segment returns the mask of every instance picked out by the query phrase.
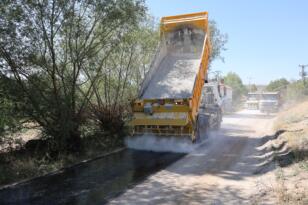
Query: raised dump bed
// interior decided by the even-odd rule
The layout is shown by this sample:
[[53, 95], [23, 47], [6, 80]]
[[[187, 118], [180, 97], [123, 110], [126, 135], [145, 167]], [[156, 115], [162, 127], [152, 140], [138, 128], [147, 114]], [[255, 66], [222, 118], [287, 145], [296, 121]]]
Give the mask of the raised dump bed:
[[208, 36], [208, 15], [206, 11], [200, 13], [188, 14], [184, 15], [165, 17], [161, 18], [161, 39], [159, 49], [147, 74], [141, 86], [138, 99], [133, 104], [133, 109], [134, 115], [131, 124], [133, 128], [133, 135], [155, 134], [161, 136], [189, 136], [193, 141], [196, 139], [197, 115], [200, 103], [201, 92], [206, 76], [210, 51], [210, 44]]
[[192, 93], [196, 76], [198, 73], [201, 60], [200, 56], [181, 56], [169, 54], [164, 59], [160, 64], [159, 68], [155, 74], [141, 97], [143, 99], [167, 99], [165, 98], [178, 99], [188, 98], [192, 97]]

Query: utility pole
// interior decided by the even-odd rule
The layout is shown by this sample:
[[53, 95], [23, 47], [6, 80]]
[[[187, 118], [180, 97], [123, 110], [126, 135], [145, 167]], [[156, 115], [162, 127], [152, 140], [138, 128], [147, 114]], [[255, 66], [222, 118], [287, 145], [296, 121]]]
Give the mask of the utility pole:
[[300, 75], [302, 78], [302, 80], [305, 87], [306, 84], [305, 79], [307, 75], [306, 71], [305, 73], [305, 68], [308, 67], [308, 65], [299, 65], [299, 66], [301, 69]]

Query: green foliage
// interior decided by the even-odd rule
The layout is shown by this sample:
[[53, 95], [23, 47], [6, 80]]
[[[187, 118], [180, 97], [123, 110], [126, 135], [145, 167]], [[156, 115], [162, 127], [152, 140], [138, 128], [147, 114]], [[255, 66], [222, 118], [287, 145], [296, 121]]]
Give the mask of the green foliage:
[[[116, 59], [106, 62], [130, 32], [135, 30], [145, 14], [144, 0], [130, 0], [110, 1], [106, 0], [94, 1], [81, 0], [77, 1], [62, 1], [58, 0], [46, 1], [9, 1], [5, 0], [0, 2], [0, 73], [4, 76], [7, 70], [16, 82], [19, 93], [23, 93], [27, 105], [25, 109], [27, 117], [36, 122], [42, 127], [45, 134], [54, 138], [59, 143], [59, 147], [64, 150], [78, 148], [78, 143], [80, 139], [80, 126], [84, 123], [89, 102], [93, 99], [94, 91], [100, 78], [112, 74], [104, 69], [112, 63], [117, 63]], [[110, 88], [112, 83], [108, 83]]]
[[123, 41], [110, 54], [101, 72], [101, 77], [94, 86], [95, 88], [95, 97], [91, 100], [92, 106], [91, 106], [93, 115], [97, 118], [100, 123], [100, 127], [103, 131], [107, 131], [113, 133], [124, 130], [124, 121], [128, 119], [130, 112], [130, 102], [137, 97], [137, 92], [140, 84], [151, 63], [157, 47], [159, 39], [159, 33], [152, 19], [145, 18], [145, 20], [140, 23], [140, 26], [133, 31], [124, 36]]
[[284, 78], [279, 78], [281, 79], [274, 80], [269, 83], [266, 88], [267, 91], [281, 91], [286, 89], [289, 84], [289, 81]]
[[252, 84], [250, 88], [249, 88], [251, 92], [256, 92], [258, 89], [256, 85], [254, 84]]
[[22, 99], [22, 94], [20, 93], [17, 95], [13, 95], [10, 94], [16, 92], [16, 94], [19, 92], [15, 90], [17, 85], [15, 81], [9, 78], [0, 75], [0, 136], [6, 134], [7, 132], [11, 132], [16, 130], [16, 129], [20, 128], [21, 125], [20, 120], [25, 117], [23, 115], [24, 102]]
[[15, 127], [15, 123], [16, 123], [15, 119], [11, 117], [13, 112], [14, 108], [13, 102], [12, 102], [6, 98], [5, 99], [2, 95], [0, 98], [0, 137], [5, 131], [6, 130], [10, 128]]
[[295, 101], [305, 99], [303, 98], [307, 98], [308, 94], [308, 85], [305, 86], [303, 82], [300, 80], [298, 80], [290, 83], [287, 88], [286, 96], [287, 100]]
[[247, 93], [247, 89], [246, 88], [243, 84], [241, 79], [237, 74], [233, 72], [229, 72], [224, 78], [224, 80], [225, 84], [231, 87], [233, 91], [233, 102], [236, 103], [240, 102], [242, 96]]
[[224, 33], [223, 33], [219, 30], [216, 22], [212, 20], [213, 21], [209, 21], [209, 26], [211, 45], [212, 47], [210, 59], [210, 65], [213, 60], [218, 59], [222, 60], [224, 63], [224, 59], [222, 56], [222, 52], [227, 50], [225, 46], [228, 41], [228, 35]]

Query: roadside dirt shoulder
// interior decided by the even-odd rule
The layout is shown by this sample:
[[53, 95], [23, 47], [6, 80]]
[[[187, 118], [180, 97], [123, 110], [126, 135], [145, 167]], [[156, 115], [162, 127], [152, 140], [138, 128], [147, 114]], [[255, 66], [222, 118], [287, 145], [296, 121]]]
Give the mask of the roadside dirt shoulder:
[[[293, 106], [283, 112], [279, 113], [274, 122], [274, 129], [276, 133], [271, 140], [266, 143], [262, 148], [271, 151], [271, 158], [272, 164], [275, 164], [276, 168], [274, 172], [270, 172], [269, 176], [263, 175], [263, 186], [260, 188], [266, 193], [271, 193], [273, 199], [277, 202], [275, 203], [284, 205], [294, 204], [301, 205], [308, 204], [308, 128], [308, 101]], [[272, 179], [267, 181], [266, 177]]]

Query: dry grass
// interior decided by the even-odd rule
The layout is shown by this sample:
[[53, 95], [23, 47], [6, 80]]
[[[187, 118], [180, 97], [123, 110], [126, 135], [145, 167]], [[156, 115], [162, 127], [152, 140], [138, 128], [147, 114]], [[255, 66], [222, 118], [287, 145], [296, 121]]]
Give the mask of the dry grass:
[[275, 130], [287, 130], [281, 136], [280, 134], [279, 140], [287, 141], [287, 146], [294, 155], [294, 159], [293, 164], [287, 167], [278, 168], [276, 172], [276, 178], [277, 184], [274, 190], [276, 194], [278, 204], [308, 204], [308, 101], [295, 105], [284, 111], [279, 114], [276, 121], [274, 126]]
[[275, 124], [275, 130], [288, 130], [281, 137], [285, 139], [288, 143], [288, 145], [295, 153], [301, 155], [295, 156], [301, 159], [307, 159], [308, 145], [308, 101], [299, 104], [291, 107], [278, 115]]
[[276, 129], [286, 128], [290, 128], [290, 126], [297, 125], [295, 124], [301, 122], [304, 120], [308, 120], [308, 101], [306, 101], [299, 104], [291, 106], [287, 109], [280, 113], [279, 114], [276, 121], [275, 126]]
[[279, 167], [276, 171], [276, 183], [274, 187], [273, 188], [274, 193], [276, 197], [277, 204], [286, 205], [304, 205], [308, 204], [308, 196], [307, 189], [308, 191], [307, 176], [307, 170], [306, 172], [300, 168], [299, 164], [297, 163], [296, 163], [288, 167], [283, 168]]

